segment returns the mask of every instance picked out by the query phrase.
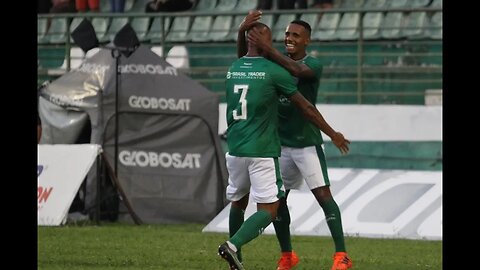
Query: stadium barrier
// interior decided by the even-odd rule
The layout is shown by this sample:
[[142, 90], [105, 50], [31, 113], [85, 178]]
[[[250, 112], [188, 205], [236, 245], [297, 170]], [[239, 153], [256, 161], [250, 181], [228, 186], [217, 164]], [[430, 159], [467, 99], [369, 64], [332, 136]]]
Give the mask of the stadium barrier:
[[[324, 38], [327, 34], [312, 34], [312, 42], [308, 52], [324, 61], [324, 74], [321, 81], [319, 96], [319, 103], [344, 104], [420, 104], [424, 103], [425, 89], [442, 89], [442, 54], [441, 17], [442, 9], [437, 7], [425, 7], [421, 8], [335, 8], [322, 11], [322, 19], [334, 14], [349, 18], [358, 24], [350, 25], [348, 20], [343, 24], [339, 20], [331, 30], [322, 25], [318, 9], [297, 10], [265, 10], [263, 16], [274, 32], [274, 45], [280, 49], [283, 45], [280, 36], [285, 26], [282, 19], [292, 15], [296, 18], [307, 19], [309, 15], [314, 18], [311, 23], [315, 31], [332, 32], [334, 38]], [[181, 70], [211, 90], [223, 95], [223, 78], [230, 63], [236, 58], [235, 37], [238, 18], [243, 18], [245, 11], [194, 11], [185, 12], [157, 13], [130, 12], [120, 13], [88, 13], [88, 17], [96, 27], [96, 32], [102, 42], [106, 43], [110, 41], [121, 23], [129, 22], [133, 25], [144, 25], [135, 27], [142, 43], [162, 47], [165, 53], [175, 46], [185, 46], [189, 53], [190, 65]], [[69, 37], [72, 30], [86, 15], [79, 13], [71, 14], [39, 14], [38, 45], [38, 83], [53, 79], [70, 70], [75, 56], [71, 54], [71, 48], [76, 46]], [[213, 18], [230, 18], [228, 32], [223, 39], [217, 37], [222, 29], [215, 26]], [[403, 14], [399, 26], [395, 26], [395, 21], [391, 22], [387, 14]], [[384, 14], [383, 23], [379, 24], [375, 14]], [[197, 27], [200, 22], [207, 23], [207, 28]], [[202, 22], [201, 18], [211, 18], [213, 21]], [[186, 25], [182, 28], [180, 16]]]

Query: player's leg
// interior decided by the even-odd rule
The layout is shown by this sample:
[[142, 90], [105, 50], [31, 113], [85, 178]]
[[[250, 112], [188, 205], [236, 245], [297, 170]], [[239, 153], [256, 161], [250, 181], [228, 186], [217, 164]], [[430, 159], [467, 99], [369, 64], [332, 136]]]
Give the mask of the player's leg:
[[[244, 215], [246, 208], [247, 207], [249, 198], [248, 194], [238, 201], [232, 202], [229, 214], [229, 237], [231, 238], [240, 228], [244, 221]], [[243, 260], [241, 252], [241, 251], [240, 247], [237, 251], [237, 256], [240, 262], [244, 261]]]
[[332, 236], [335, 244], [335, 248], [336, 252], [346, 252], [342, 223], [341, 218], [341, 214], [340, 210], [331, 193], [330, 188], [330, 180], [329, 182], [326, 160], [323, 149], [317, 145], [316, 150], [318, 156], [318, 160], [320, 164], [325, 185], [315, 188], [311, 189], [315, 197], [319, 204], [322, 208], [325, 214], [326, 221]]
[[345, 252], [346, 250], [344, 241], [344, 237], [341, 219], [341, 215], [340, 210], [338, 206], [332, 196], [329, 186], [323, 186], [311, 190], [322, 209], [325, 215], [325, 218], [335, 244], [335, 252]]
[[[244, 158], [240, 157], [230, 156], [228, 152], [225, 155], [227, 169], [229, 173], [228, 184], [226, 191], [226, 198], [232, 202], [229, 214], [229, 232], [230, 238], [237, 232], [243, 223], [245, 210], [248, 204], [250, 185], [250, 180], [248, 171], [248, 167], [245, 162]], [[242, 257], [240, 249], [235, 249], [233, 250], [224, 243], [219, 248], [219, 255], [229, 262], [231, 269], [243, 269], [237, 264], [241, 264]]]
[[286, 197], [281, 199], [280, 198], [279, 207], [277, 213], [277, 218], [273, 222], [276, 234], [280, 247], [282, 253], [287, 252], [292, 252], [292, 248], [290, 232], [289, 225], [290, 227], [290, 215], [286, 201]]
[[285, 193], [282, 180], [280, 175], [278, 159], [276, 158], [250, 158], [248, 164], [248, 169], [250, 174], [251, 188], [250, 196], [253, 201], [257, 203], [257, 212], [250, 216], [242, 225], [235, 235], [229, 240], [238, 248], [257, 237], [271, 222], [276, 217], [278, 206], [278, 202], [279, 198], [284, 197]]
[[[276, 216], [278, 205], [278, 198], [284, 197], [284, 188], [281, 180], [277, 158], [242, 158], [244, 163], [238, 166], [248, 166], [251, 186], [251, 196], [253, 201], [257, 203], [258, 210], [245, 221], [234, 235], [225, 243], [219, 247], [219, 254], [229, 262], [231, 269], [244, 269], [239, 261], [236, 252], [244, 245], [259, 236], [272, 221]], [[236, 200], [234, 195], [235, 186], [230, 184], [236, 182], [235, 175], [230, 175], [229, 180], [229, 185], [227, 188], [227, 197], [229, 200], [238, 201], [242, 198]], [[232, 157], [227, 157], [227, 169], [230, 171], [235, 171], [235, 168], [230, 168]], [[235, 159], [239, 159], [237, 156]]]
[[287, 203], [288, 194], [290, 189], [296, 188], [301, 184], [302, 178], [300, 172], [291, 158], [290, 152], [292, 148], [288, 147], [282, 147], [282, 154], [279, 159], [280, 165], [280, 169], [286, 192], [285, 198], [280, 199], [280, 201], [277, 216], [273, 223], [278, 241], [281, 249], [281, 256], [277, 263], [277, 270], [288, 270], [295, 266], [300, 260], [293, 250], [291, 242], [290, 227], [290, 223], [291, 221]]
[[330, 190], [329, 186], [324, 186], [313, 189], [312, 192], [322, 208], [324, 212], [327, 223], [333, 240], [335, 245], [335, 253], [333, 257], [334, 262], [331, 270], [341, 270], [348, 269], [352, 267], [352, 262], [348, 255], [346, 251], [343, 231], [341, 217], [341, 213], [338, 206], [332, 196]]
[[[248, 193], [238, 201], [232, 201], [230, 210], [229, 219], [229, 233], [230, 239], [238, 231], [243, 223], [245, 210], [248, 204], [249, 197]], [[229, 263], [230, 269], [235, 270], [239, 270], [244, 269], [242, 264], [242, 260], [241, 249], [237, 247], [229, 241], [227, 241], [220, 245], [218, 249], [218, 254]]]
[[279, 202], [278, 200], [272, 203], [257, 203], [257, 211], [247, 219], [233, 236], [219, 247], [219, 255], [228, 262], [231, 270], [244, 270], [242, 262], [238, 258], [238, 252], [242, 246], [259, 236], [272, 221], [276, 216]]
[[[324, 212], [327, 224], [333, 239], [335, 247], [334, 264], [335, 269], [347, 269], [351, 267], [351, 262], [346, 253], [344, 237], [340, 210], [333, 197], [330, 191], [330, 182], [328, 176], [326, 160], [323, 150], [320, 146], [303, 148], [294, 154], [294, 159], [307, 184]], [[341, 260], [338, 260], [339, 256], [343, 256]], [[345, 261], [346, 263], [342, 265], [341, 261]]]

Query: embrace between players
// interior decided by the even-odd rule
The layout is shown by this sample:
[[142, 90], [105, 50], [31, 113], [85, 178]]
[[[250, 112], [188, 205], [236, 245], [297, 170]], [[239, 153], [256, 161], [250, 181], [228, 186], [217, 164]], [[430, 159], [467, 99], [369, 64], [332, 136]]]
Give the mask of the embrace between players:
[[[302, 20], [294, 20], [286, 28], [284, 40], [286, 55], [272, 47], [272, 33], [268, 26], [260, 22], [262, 12], [257, 10], [249, 12], [239, 28], [237, 44], [237, 54], [239, 58], [229, 68], [226, 79], [227, 123], [227, 142], [229, 151], [225, 154], [229, 177], [226, 192], [227, 199], [232, 202], [229, 215], [229, 231], [230, 239], [219, 246], [218, 251], [219, 255], [228, 262], [230, 269], [244, 269], [241, 247], [261, 234], [272, 221], [280, 245], [281, 253], [277, 270], [289, 270], [299, 262], [299, 258], [293, 250], [290, 238], [290, 216], [286, 201], [290, 190], [299, 188], [304, 180], [323, 210], [335, 247], [332, 270], [343, 270], [352, 268], [352, 262], [346, 252], [340, 211], [330, 192], [326, 161], [322, 147], [323, 139], [320, 130], [330, 137], [332, 141], [342, 154], [348, 153], [350, 141], [330, 126], [315, 107], [318, 88], [322, 70], [319, 60], [306, 54], [306, 48], [310, 42], [311, 26]], [[244, 221], [244, 214], [250, 197], [257, 205], [257, 211]]]

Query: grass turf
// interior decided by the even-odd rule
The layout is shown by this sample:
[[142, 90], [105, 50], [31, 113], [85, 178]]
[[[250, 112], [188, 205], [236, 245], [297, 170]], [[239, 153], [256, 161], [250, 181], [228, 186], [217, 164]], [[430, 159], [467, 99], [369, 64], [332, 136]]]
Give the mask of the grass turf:
[[[204, 224], [161, 225], [135, 225], [115, 223], [103, 223], [99, 226], [88, 224], [57, 227], [38, 227], [38, 269], [96, 269], [206, 269], [210, 270], [228, 269], [228, 264], [217, 255], [217, 246], [229, 238], [226, 233], [201, 233]], [[378, 239], [351, 237], [346, 237], [346, 248], [353, 261], [355, 270], [372, 270], [377, 269], [400, 270], [411, 270], [442, 269], [442, 241], [409, 240], [397, 239]], [[292, 236], [292, 245], [300, 258], [300, 262], [295, 269], [321, 269], [330, 270], [334, 249], [333, 242], [330, 237], [304, 236]], [[272, 235], [262, 235], [242, 247], [245, 268], [250, 270], [275, 269], [280, 252], [276, 237]]]

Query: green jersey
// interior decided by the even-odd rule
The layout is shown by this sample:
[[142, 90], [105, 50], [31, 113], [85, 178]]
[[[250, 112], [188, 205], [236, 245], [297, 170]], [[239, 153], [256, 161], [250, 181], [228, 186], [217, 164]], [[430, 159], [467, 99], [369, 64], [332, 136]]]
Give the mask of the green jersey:
[[[295, 105], [291, 104], [290, 100], [284, 97], [280, 97], [279, 102], [279, 119], [280, 121], [279, 134], [282, 146], [296, 147], [301, 148], [314, 145], [319, 145], [323, 143], [323, 139], [320, 131], [317, 127], [304, 117], [300, 110]], [[319, 78], [321, 77], [322, 69], [322, 65], [318, 59], [307, 55], [306, 57], [298, 61], [306, 65], [314, 71], [317, 77], [310, 79], [298, 79], [298, 90], [309, 102], [315, 106], [319, 84]]]
[[244, 56], [233, 63], [227, 72], [226, 81], [226, 97], [227, 105], [226, 116], [228, 128], [227, 129], [227, 142], [230, 155], [244, 157], [279, 157], [281, 152], [278, 131], [278, 99], [280, 95], [288, 97], [297, 92], [297, 87], [294, 79], [287, 70], [275, 63], [262, 57], [248, 57]]

